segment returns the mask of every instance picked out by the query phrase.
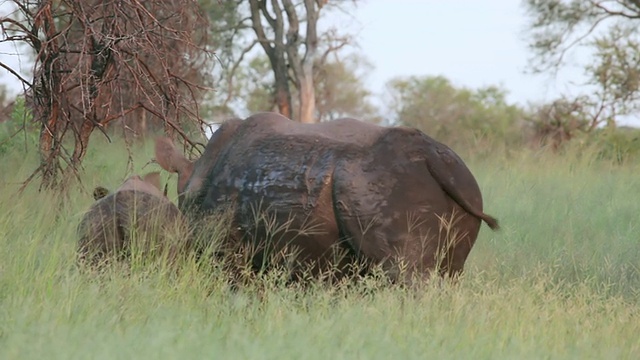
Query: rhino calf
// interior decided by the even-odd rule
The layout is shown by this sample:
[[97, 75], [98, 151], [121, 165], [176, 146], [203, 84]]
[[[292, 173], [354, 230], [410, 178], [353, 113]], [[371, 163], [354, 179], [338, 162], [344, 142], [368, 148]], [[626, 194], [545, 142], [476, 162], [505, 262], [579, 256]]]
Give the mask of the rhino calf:
[[115, 191], [111, 193], [103, 187], [97, 187], [92, 194], [96, 201], [86, 213], [77, 227], [78, 243], [78, 256], [80, 262], [96, 265], [110, 258], [122, 260], [130, 257], [132, 248], [136, 246], [145, 254], [166, 254], [171, 262], [188, 248], [188, 240], [186, 222], [177, 206], [172, 203], [160, 189], [160, 180], [158, 171], [141, 177], [137, 175], [131, 176]]

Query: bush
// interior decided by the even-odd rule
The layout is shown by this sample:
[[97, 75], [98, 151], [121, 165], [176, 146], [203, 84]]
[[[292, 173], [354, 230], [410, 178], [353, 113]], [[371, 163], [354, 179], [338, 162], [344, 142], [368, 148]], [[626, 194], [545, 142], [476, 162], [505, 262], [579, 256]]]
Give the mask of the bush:
[[593, 134], [591, 141], [598, 149], [598, 158], [607, 160], [611, 160], [621, 164], [640, 157], [640, 129], [630, 128], [613, 128], [611, 129], [603, 129]]
[[489, 149], [497, 145], [505, 147], [519, 147], [524, 143], [521, 128], [526, 115], [524, 109], [507, 101], [507, 92], [499, 87], [492, 86], [476, 89], [471, 89], [454, 85], [449, 79], [441, 76], [412, 77], [392, 79], [387, 85], [390, 101], [389, 106], [394, 115], [396, 123], [418, 128], [434, 138], [459, 150], [465, 149], [471, 152], [475, 152], [483, 148]]
[[0, 155], [16, 151], [22, 152], [26, 152], [30, 149], [37, 149], [39, 138], [39, 131], [38, 126], [34, 123], [31, 111], [27, 108], [24, 97], [17, 97], [9, 120], [0, 124]]

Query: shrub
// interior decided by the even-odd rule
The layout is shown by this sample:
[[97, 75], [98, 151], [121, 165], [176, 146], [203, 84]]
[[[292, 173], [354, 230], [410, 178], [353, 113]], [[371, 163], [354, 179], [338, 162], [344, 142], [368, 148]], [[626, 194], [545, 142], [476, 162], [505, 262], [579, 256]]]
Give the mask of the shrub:
[[38, 127], [34, 122], [30, 109], [26, 105], [24, 97], [17, 97], [15, 101], [14, 107], [10, 117], [6, 122], [0, 123], [0, 154], [5, 154], [15, 151], [26, 152], [30, 149], [36, 149], [39, 139], [39, 132]]

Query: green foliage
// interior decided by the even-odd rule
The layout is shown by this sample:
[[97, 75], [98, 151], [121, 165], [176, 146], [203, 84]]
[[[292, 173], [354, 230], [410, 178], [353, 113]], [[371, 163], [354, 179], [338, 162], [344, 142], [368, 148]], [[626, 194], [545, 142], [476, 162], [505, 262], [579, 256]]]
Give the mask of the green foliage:
[[270, 111], [274, 110], [273, 90], [274, 92], [273, 76], [269, 62], [266, 56], [255, 56], [249, 63], [240, 76], [235, 79], [239, 86], [244, 87], [244, 91], [239, 94], [244, 94], [243, 98], [246, 104], [246, 109], [251, 112]]
[[[211, 20], [215, 46], [221, 65], [218, 72], [217, 87], [219, 91], [212, 96], [210, 106], [226, 116], [243, 116], [247, 112], [278, 110], [295, 119], [302, 115], [300, 92], [303, 83], [313, 82], [316, 93], [322, 90], [322, 95], [316, 94], [316, 104], [324, 106], [322, 110], [315, 109], [315, 119], [320, 121], [330, 119], [339, 114], [352, 114], [365, 112], [369, 116], [372, 106], [365, 100], [369, 93], [361, 86], [361, 77], [356, 75], [356, 67], [365, 65], [360, 59], [356, 65], [352, 59], [344, 59], [344, 63], [325, 64], [328, 56], [353, 43], [353, 39], [341, 29], [334, 27], [315, 30], [318, 20], [327, 17], [341, 17], [357, 2], [332, 1], [295, 3], [288, 1], [241, 1], [235, 0], [217, 4], [213, 1], [201, 1]], [[312, 72], [302, 71], [305, 61], [311, 61]], [[333, 74], [345, 76], [350, 82], [339, 80]], [[314, 84], [321, 80], [322, 84]]]
[[24, 97], [20, 96], [16, 98], [11, 116], [7, 121], [0, 123], [0, 155], [9, 153], [15, 151], [23, 153], [32, 149], [37, 149], [39, 140], [39, 128], [33, 121], [33, 116], [30, 111], [26, 106]]
[[595, 38], [591, 44], [595, 50], [595, 60], [585, 67], [586, 73], [590, 76], [591, 84], [596, 86], [598, 98], [611, 116], [628, 114], [638, 110], [640, 95], [640, 33], [636, 26], [613, 26], [609, 32]]
[[616, 162], [622, 164], [633, 163], [640, 159], [640, 129], [630, 128], [616, 128], [613, 127], [609, 128], [601, 129], [586, 137], [582, 144], [594, 148], [597, 158]]
[[527, 119], [532, 140], [537, 145], [545, 146], [550, 145], [555, 150], [565, 143], [573, 138], [589, 131], [590, 129], [586, 104], [588, 104], [587, 99], [581, 98], [570, 100], [566, 98], [560, 98], [549, 103], [536, 106], [529, 112]]
[[548, 146], [561, 156], [567, 156], [567, 153], [578, 152], [584, 157], [610, 161], [621, 164], [625, 164], [640, 159], [640, 129], [629, 127], [617, 127], [612, 119], [608, 119], [607, 126], [597, 127], [592, 118], [593, 104], [589, 103], [589, 97], [582, 97], [572, 100], [561, 98], [547, 104], [538, 105], [531, 110], [527, 118], [530, 140], [537, 146]]
[[[376, 120], [377, 110], [371, 103], [371, 92], [365, 88], [364, 77], [371, 64], [361, 55], [353, 54], [344, 58], [332, 57], [325, 62], [316, 64], [314, 74], [314, 83], [316, 94], [316, 118], [320, 121], [327, 121], [342, 117], [350, 116], [372, 121]], [[219, 94], [216, 103], [229, 104], [219, 106], [211, 113], [222, 114], [226, 117], [243, 115], [237, 113], [232, 109], [242, 109], [250, 113], [265, 111], [275, 111], [273, 76], [267, 56], [259, 55], [250, 59], [246, 66], [241, 66], [236, 70], [231, 87]], [[293, 105], [297, 106], [297, 93], [293, 91]]]
[[413, 76], [392, 79], [387, 85], [391, 100], [389, 106], [394, 114], [397, 123], [418, 128], [433, 137], [454, 146], [469, 147], [481, 140], [500, 141], [510, 146], [516, 146], [522, 143], [520, 127], [524, 117], [524, 111], [515, 105], [508, 104], [506, 100], [506, 91], [494, 86], [474, 90], [455, 86], [446, 78], [441, 76], [428, 76], [424, 77]]
[[215, 0], [198, 0], [199, 3], [204, 12], [208, 15], [212, 28], [211, 34], [212, 38], [211, 44], [217, 49], [218, 55], [223, 54], [228, 55], [228, 51], [234, 48], [234, 39], [233, 35], [239, 31], [234, 27], [240, 23], [242, 19], [246, 14], [242, 14], [245, 9], [241, 6], [242, 1], [234, 0], [221, 1]]
[[332, 60], [316, 64], [314, 76], [314, 84], [316, 91], [316, 118], [320, 121], [327, 121], [342, 117], [354, 117], [369, 121], [375, 120], [377, 110], [370, 101], [371, 93], [366, 87], [364, 79], [367, 73], [372, 70], [373, 66], [363, 55], [352, 54], [341, 59], [336, 57]]
[[[101, 274], [80, 272], [75, 266], [75, 227], [92, 200], [90, 193], [77, 192], [62, 203], [55, 195], [30, 188], [18, 196], [16, 184], [29, 174], [38, 158], [34, 154], [5, 156], [0, 164], [0, 183], [5, 186], [0, 194], [0, 322], [0, 358], [14, 359], [125, 358], [319, 358], [383, 358], [422, 359], [432, 357], [464, 359], [529, 358], [577, 359], [582, 358], [634, 358], [639, 352], [640, 268], [637, 238], [638, 200], [629, 194], [640, 190], [640, 183], [635, 166], [621, 166], [571, 154], [561, 158], [547, 153], [522, 151], [507, 159], [498, 154], [490, 160], [468, 162], [482, 188], [486, 210], [500, 218], [503, 229], [495, 234], [484, 227], [467, 263], [465, 275], [457, 285], [435, 282], [415, 291], [387, 286], [376, 277], [353, 284], [331, 288], [311, 283], [306, 289], [283, 285], [277, 275], [267, 276], [234, 291], [216, 268], [185, 260], [178, 273], [156, 266], [141, 266], [126, 270], [113, 267]], [[127, 153], [107, 148], [97, 137], [87, 159], [83, 180], [88, 190], [99, 184], [111, 188], [125, 177]], [[140, 171], [153, 152], [150, 147], [135, 150], [135, 170]]]
[[640, 32], [638, 32], [640, 15], [640, 2], [629, 0], [614, 1], [548, 0], [525, 0], [524, 3], [530, 18], [529, 29], [529, 44], [534, 56], [531, 60], [531, 68], [537, 72], [551, 71], [555, 73], [563, 67], [566, 55], [578, 48], [592, 56], [580, 56], [590, 60], [576, 64], [583, 67], [587, 80], [586, 95], [581, 95], [575, 99], [588, 104], [589, 129], [594, 129], [597, 125], [614, 121], [617, 117], [637, 112], [640, 98]]
[[536, 56], [532, 59], [532, 65], [535, 71], [544, 71], [561, 63], [568, 48], [575, 42], [579, 42], [585, 31], [589, 29], [590, 23], [600, 22], [606, 13], [596, 7], [594, 3], [580, 0], [522, 0], [530, 20], [529, 29], [531, 38], [530, 47]]
[[265, 56], [257, 55], [248, 60], [246, 64], [238, 66], [231, 78], [226, 78], [218, 83], [218, 89], [208, 101], [204, 105], [208, 108], [209, 118], [219, 122], [231, 117], [242, 117], [254, 112], [274, 110], [274, 100], [273, 93], [274, 89], [273, 76], [268, 60]]

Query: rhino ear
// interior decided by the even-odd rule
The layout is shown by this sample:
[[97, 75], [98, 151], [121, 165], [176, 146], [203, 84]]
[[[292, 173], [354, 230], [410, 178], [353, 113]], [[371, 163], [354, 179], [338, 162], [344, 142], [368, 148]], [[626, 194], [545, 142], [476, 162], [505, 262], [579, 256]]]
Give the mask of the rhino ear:
[[164, 170], [178, 174], [178, 182], [177, 187], [178, 193], [182, 193], [186, 186], [187, 182], [193, 171], [194, 167], [194, 163], [190, 161], [176, 148], [171, 139], [164, 137], [156, 138], [155, 149], [155, 153], [156, 161]]
[[155, 144], [155, 159], [162, 168], [167, 171], [180, 174], [188, 170], [191, 163], [175, 146], [172, 141], [172, 140], [166, 137], [161, 137], [156, 139]]
[[101, 186], [97, 186], [93, 191], [93, 197], [95, 201], [99, 200], [103, 198], [109, 194], [109, 190]]
[[160, 176], [160, 172], [151, 172], [145, 175], [144, 175], [142, 179], [143, 181], [152, 185], [159, 190], [161, 190]]

